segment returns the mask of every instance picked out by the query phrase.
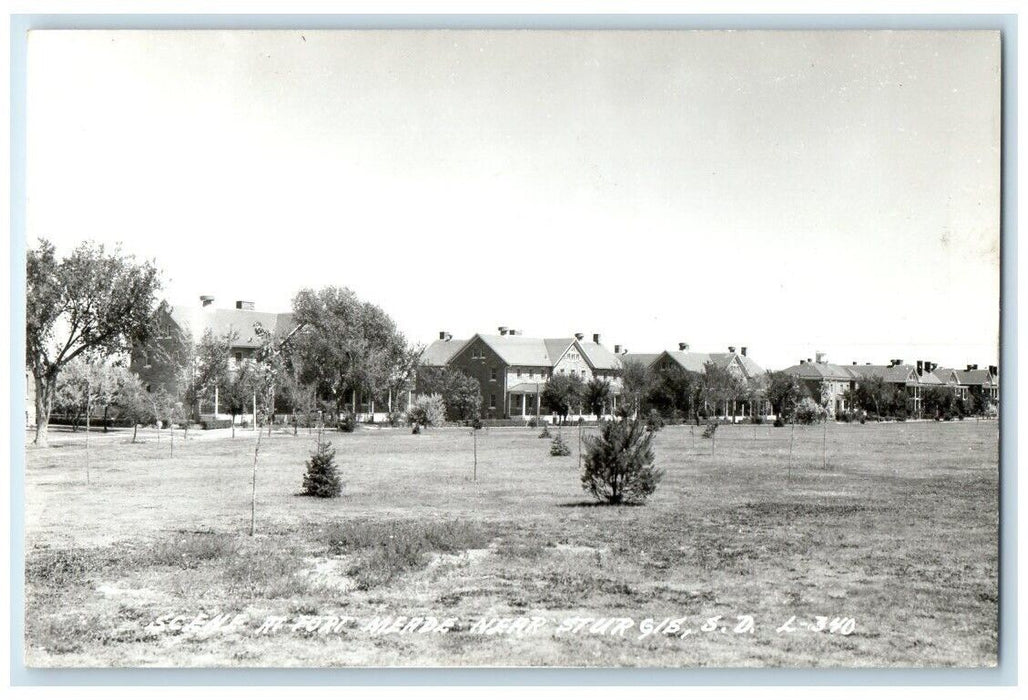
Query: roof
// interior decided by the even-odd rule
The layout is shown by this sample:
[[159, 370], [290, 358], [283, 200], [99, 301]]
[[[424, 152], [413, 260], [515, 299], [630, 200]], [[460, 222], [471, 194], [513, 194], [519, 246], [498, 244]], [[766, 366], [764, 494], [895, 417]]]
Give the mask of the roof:
[[449, 361], [464, 345], [468, 339], [456, 339], [444, 340], [440, 339], [435, 341], [425, 348], [420, 357], [420, 364], [427, 366], [445, 366]]
[[278, 313], [239, 309], [218, 309], [190, 306], [173, 306], [170, 316], [182, 330], [191, 334], [195, 343], [209, 328], [215, 336], [223, 337], [229, 333], [234, 333], [238, 336], [231, 346], [237, 348], [257, 348], [260, 344], [259, 338], [254, 331], [255, 325], [259, 324], [277, 335], [282, 335], [292, 330], [295, 326], [292, 313]]
[[764, 370], [757, 363], [747, 356], [732, 352], [720, 353], [703, 353], [673, 350], [664, 352], [687, 371], [701, 373], [705, 371], [705, 365], [709, 362], [722, 369], [727, 369], [736, 359], [742, 368], [744, 374], [748, 377], [758, 377], [764, 375]]
[[804, 363], [791, 366], [782, 371], [792, 376], [803, 379], [850, 381], [858, 378], [859, 374], [853, 371], [856, 367], [849, 367], [828, 363]]
[[947, 368], [937, 367], [931, 372], [944, 384], [960, 384], [959, 379], [954, 368]]
[[647, 367], [653, 363], [662, 353], [625, 353], [620, 356], [621, 362], [637, 362]]
[[955, 370], [960, 384], [970, 386], [992, 386], [997, 382], [987, 368], [980, 370]]
[[903, 384], [917, 381], [915, 369], [912, 365], [905, 364], [892, 366], [886, 365], [860, 365], [850, 366], [849, 370], [857, 375], [857, 378], [864, 379], [876, 376], [881, 376], [886, 383]]
[[579, 341], [580, 346], [587, 359], [594, 369], [607, 370], [615, 370], [620, 369], [621, 363], [618, 357], [601, 344], [583, 341]]
[[[480, 339], [487, 345], [508, 365], [551, 367], [557, 358], [551, 359], [548, 341], [554, 348], [558, 344], [553, 338], [549, 341], [544, 339], [515, 335], [485, 335], [479, 334], [473, 337]], [[560, 353], [568, 347], [574, 339], [569, 339], [565, 345], [561, 348]]]

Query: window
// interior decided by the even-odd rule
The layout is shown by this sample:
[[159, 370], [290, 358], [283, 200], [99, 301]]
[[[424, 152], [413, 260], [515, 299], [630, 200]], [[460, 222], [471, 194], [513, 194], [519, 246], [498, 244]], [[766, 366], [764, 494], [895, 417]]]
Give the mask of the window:
[[236, 362], [241, 362], [242, 360], [242, 353], [240, 352], [236, 352], [235, 354], [235, 358]]
[[495, 393], [491, 394], [490, 395], [490, 408], [496, 409], [496, 397]]
[[490, 372], [490, 380], [492, 381], [496, 381], [497, 377], [497, 371], [495, 367], [491, 367]]
[[516, 376], [519, 378], [521, 378], [522, 374], [522, 368], [518, 367], [516, 370]]

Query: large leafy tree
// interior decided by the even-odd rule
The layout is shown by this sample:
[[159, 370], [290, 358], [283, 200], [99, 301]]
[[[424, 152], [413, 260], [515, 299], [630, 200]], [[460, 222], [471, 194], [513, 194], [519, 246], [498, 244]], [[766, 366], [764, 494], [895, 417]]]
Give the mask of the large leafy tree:
[[599, 420], [602, 416], [604, 410], [607, 405], [611, 395], [611, 385], [608, 380], [597, 377], [593, 377], [584, 387], [584, 393], [583, 402], [596, 417]]
[[651, 375], [646, 365], [636, 360], [628, 359], [623, 359], [621, 369], [622, 385], [621, 404], [618, 412], [627, 416], [634, 415], [641, 410], [643, 402], [649, 391]]
[[706, 362], [704, 366], [704, 371], [700, 381], [703, 400], [709, 404], [716, 412], [723, 406], [727, 411], [727, 402], [738, 398], [744, 394], [743, 381], [727, 369], [719, 366], [713, 362]]
[[543, 405], [553, 412], [560, 416], [562, 423], [566, 423], [568, 415], [572, 409], [580, 405], [584, 393], [585, 385], [583, 381], [579, 376], [570, 374], [559, 374], [551, 377], [547, 382], [541, 398]]
[[391, 319], [381, 308], [360, 299], [349, 288], [327, 287], [320, 290], [302, 289], [293, 300], [294, 321], [304, 329], [292, 341], [291, 355], [301, 381], [316, 387], [319, 397], [333, 403], [340, 412], [355, 393], [374, 397], [398, 382], [398, 376], [409, 370], [411, 350]]
[[71, 362], [85, 353], [99, 359], [130, 351], [134, 344], [143, 343], [157, 333], [160, 305], [157, 297], [161, 284], [157, 268], [153, 262], [138, 262], [116, 249], [109, 251], [99, 244], [84, 241], [67, 257], [59, 259], [50, 241], [41, 240], [36, 248], [28, 251], [26, 273], [26, 364], [34, 378], [36, 426], [34, 444], [46, 446], [48, 425], [60, 372]]
[[187, 369], [184, 385], [185, 389], [183, 399], [193, 416], [198, 418], [202, 411], [201, 402], [208, 402], [213, 407], [216, 392], [220, 409], [220, 391], [228, 385], [231, 366], [231, 350], [238, 334], [232, 331], [220, 336], [208, 328], [194, 348]]
[[700, 379], [696, 373], [688, 371], [676, 364], [662, 364], [652, 370], [648, 398], [649, 403], [661, 413], [665, 415], [671, 415], [676, 410], [685, 415], [689, 415], [694, 407], [693, 402], [695, 391]]
[[796, 378], [784, 371], [769, 371], [767, 375], [765, 392], [774, 414], [781, 417], [783, 421], [790, 420], [795, 413], [795, 409], [803, 395], [802, 390]]

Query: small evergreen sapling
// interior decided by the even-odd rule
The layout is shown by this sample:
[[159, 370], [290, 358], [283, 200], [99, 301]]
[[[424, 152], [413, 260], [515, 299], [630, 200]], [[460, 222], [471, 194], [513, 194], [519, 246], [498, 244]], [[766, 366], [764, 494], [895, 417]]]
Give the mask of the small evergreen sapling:
[[655, 491], [664, 474], [663, 470], [653, 467], [654, 455], [652, 448], [653, 433], [647, 430], [642, 420], [623, 420], [604, 423], [599, 436], [587, 436], [585, 461], [581, 478], [582, 487], [597, 499], [611, 504], [632, 503], [641, 503]]
[[317, 449], [306, 463], [307, 470], [303, 480], [303, 489], [305, 495], [322, 498], [334, 498], [340, 495], [342, 488], [342, 484], [339, 478], [337, 465], [335, 463], [335, 450], [331, 448], [331, 442], [319, 442]]
[[550, 452], [551, 456], [566, 456], [570, 455], [571, 451], [568, 445], [563, 441], [562, 437], [559, 433], [551, 442]]

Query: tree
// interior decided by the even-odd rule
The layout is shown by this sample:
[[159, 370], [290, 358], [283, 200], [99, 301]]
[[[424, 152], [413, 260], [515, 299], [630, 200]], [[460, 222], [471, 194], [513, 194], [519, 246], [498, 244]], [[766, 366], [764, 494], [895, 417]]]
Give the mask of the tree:
[[561, 417], [562, 424], [566, 424], [567, 417], [571, 410], [579, 405], [584, 392], [585, 384], [579, 376], [571, 374], [559, 374], [550, 377], [545, 386], [541, 399], [544, 406]]
[[611, 396], [611, 386], [608, 380], [597, 377], [593, 377], [584, 387], [584, 403], [595, 416], [600, 420]]
[[653, 467], [654, 457], [652, 446], [653, 433], [647, 432], [643, 421], [637, 420], [608, 421], [603, 425], [600, 436], [586, 436], [586, 454], [581, 480], [583, 488], [599, 500], [613, 504], [642, 502], [656, 490], [664, 472]]
[[155, 421], [157, 417], [154, 412], [148, 393], [139, 377], [129, 372], [121, 389], [115, 401], [115, 405], [121, 417], [131, 422], [133, 427], [132, 443], [137, 441], [137, 429], [139, 424], [145, 424]]
[[796, 378], [784, 371], [768, 371], [766, 377], [766, 393], [767, 399], [771, 406], [772, 412], [777, 416], [781, 417], [783, 422], [787, 420], [792, 421], [798, 403], [802, 396], [802, 390]]
[[652, 370], [648, 391], [648, 403], [665, 416], [672, 416], [677, 410], [684, 415], [689, 415], [694, 408], [693, 403], [694, 389], [700, 381], [697, 374], [686, 370], [678, 364], [662, 364]]
[[331, 448], [331, 442], [319, 442], [316, 450], [310, 457], [306, 464], [307, 469], [303, 479], [303, 491], [305, 495], [322, 498], [334, 498], [340, 495], [342, 488], [335, 459], [335, 450]]
[[877, 420], [881, 420], [887, 410], [892, 406], [893, 393], [881, 375], [873, 375], [862, 380], [858, 383], [853, 393], [853, 397], [857, 406], [866, 411], [875, 415]]
[[201, 401], [211, 403], [213, 412], [216, 394], [218, 407], [220, 409], [220, 390], [228, 383], [231, 361], [231, 350], [239, 334], [232, 331], [217, 337], [209, 327], [194, 348], [189, 362], [183, 395], [183, 401], [189, 408], [189, 414], [197, 420], [202, 412]]
[[637, 415], [649, 391], [650, 375], [645, 364], [636, 360], [623, 359], [621, 372], [622, 382], [621, 407], [619, 412], [626, 416]]
[[933, 418], [937, 420], [947, 416], [951, 417], [955, 410], [956, 398], [953, 392], [950, 388], [941, 386], [929, 386], [923, 391], [922, 398], [923, 413], [925, 417]]
[[327, 287], [318, 291], [302, 289], [293, 300], [294, 321], [303, 328], [292, 343], [291, 358], [299, 372], [300, 381], [315, 387], [319, 398], [332, 401], [340, 414], [348, 401], [355, 400], [358, 393], [369, 396], [376, 396], [409, 373], [413, 352], [388, 316], [379, 307], [361, 300], [348, 288]]
[[443, 424], [445, 418], [445, 407], [442, 397], [438, 394], [417, 396], [408, 414], [408, 421], [418, 432], [420, 429]]
[[59, 260], [50, 241], [40, 240], [38, 247], [28, 251], [26, 271], [26, 361], [35, 381], [36, 445], [46, 445], [49, 420], [59, 375], [67, 364], [88, 351], [99, 358], [129, 351], [134, 344], [144, 342], [156, 333], [160, 308], [156, 297], [161, 285], [156, 267], [151, 261], [137, 264], [131, 256], [124, 256], [118, 248], [109, 254], [101, 244], [83, 242], [66, 258]]
[[481, 388], [478, 380], [458, 370], [448, 370], [445, 374], [442, 392], [442, 397], [446, 410], [447, 415], [453, 420], [466, 421], [476, 418], [480, 415], [482, 401]]
[[716, 414], [720, 406], [724, 406], [726, 414], [728, 402], [740, 396], [743, 391], [741, 379], [727, 369], [720, 367], [713, 362], [706, 362], [704, 366], [704, 371], [700, 378], [701, 395], [704, 402], [712, 406]]

